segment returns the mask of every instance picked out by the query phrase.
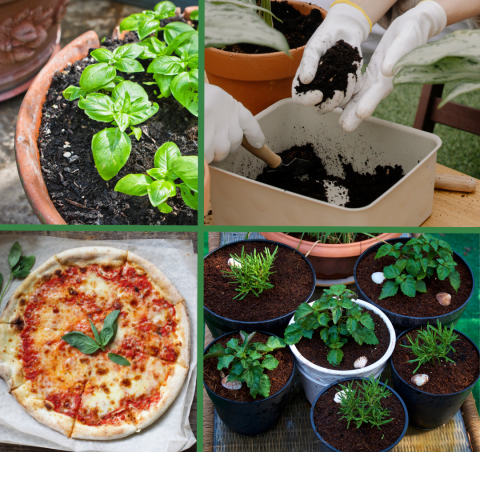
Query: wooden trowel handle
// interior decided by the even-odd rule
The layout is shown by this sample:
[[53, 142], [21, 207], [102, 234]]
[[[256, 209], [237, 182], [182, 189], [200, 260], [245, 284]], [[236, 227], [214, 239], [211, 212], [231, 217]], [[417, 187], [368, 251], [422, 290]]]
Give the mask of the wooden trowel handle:
[[242, 146], [258, 158], [262, 160], [266, 163], [272, 168], [277, 168], [282, 162], [281, 158], [270, 149], [266, 144], [260, 148], [255, 148], [249, 144], [247, 140], [244, 135], [242, 142]]
[[476, 185], [476, 181], [474, 178], [466, 176], [455, 175], [437, 174], [435, 177], [435, 188], [438, 189], [447, 190], [470, 193], [475, 191]]

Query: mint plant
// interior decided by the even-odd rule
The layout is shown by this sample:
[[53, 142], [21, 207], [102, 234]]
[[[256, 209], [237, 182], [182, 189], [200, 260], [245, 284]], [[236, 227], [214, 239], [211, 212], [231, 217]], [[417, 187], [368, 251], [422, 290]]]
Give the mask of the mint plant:
[[257, 332], [248, 334], [243, 331], [240, 334], [243, 342], [240, 343], [238, 339], [230, 339], [226, 349], [217, 343], [212, 346], [204, 356], [204, 359], [214, 358], [218, 358], [217, 370], [228, 369], [229, 371], [227, 379], [228, 382], [239, 381], [247, 384], [251, 395], [255, 400], [258, 394], [266, 398], [270, 395], [270, 389], [271, 385], [269, 377], [264, 373], [264, 369], [273, 370], [277, 368], [279, 361], [270, 353], [286, 346], [283, 340], [275, 336], [269, 337], [266, 343], [252, 343], [251, 341]]
[[294, 317], [294, 323], [290, 324], [285, 331], [285, 340], [288, 345], [296, 344], [304, 337], [311, 339], [315, 330], [320, 329], [320, 337], [330, 349], [327, 359], [330, 364], [337, 366], [341, 363], [343, 356], [342, 348], [350, 338], [360, 345], [364, 344], [375, 345], [379, 343], [374, 331], [375, 325], [369, 313], [358, 304], [351, 300], [357, 296], [352, 291], [347, 289], [345, 285], [333, 285], [330, 289], [324, 290], [322, 297], [311, 306], [307, 303], [302, 303], [296, 311]]
[[380, 247], [376, 254], [375, 259], [390, 255], [396, 259], [395, 264], [386, 266], [383, 271], [386, 281], [379, 296], [380, 300], [397, 294], [400, 289], [403, 294], [410, 297], [415, 297], [417, 291], [423, 293], [427, 292], [424, 279], [436, 275], [438, 279], [442, 281], [448, 278], [453, 288], [457, 291], [460, 285], [460, 275], [455, 269], [456, 263], [453, 259], [453, 251], [446, 241], [435, 238], [428, 234], [423, 234], [419, 237], [410, 239], [404, 246], [401, 242], [394, 244], [386, 243]]
[[223, 271], [225, 277], [231, 278], [232, 282], [238, 285], [236, 290], [240, 293], [233, 298], [243, 300], [249, 293], [253, 293], [257, 298], [265, 290], [273, 288], [275, 286], [269, 282], [269, 278], [274, 272], [271, 271], [278, 249], [278, 245], [272, 254], [268, 248], [265, 248], [264, 253], [257, 254], [256, 248], [252, 254], [246, 254], [243, 246], [240, 257], [236, 254], [232, 254], [233, 263], [230, 271]]
[[456, 351], [451, 344], [459, 339], [457, 334], [453, 333], [454, 327], [452, 323], [450, 328], [442, 326], [437, 318], [437, 328], [429, 324], [426, 328], [420, 328], [417, 332], [417, 336], [414, 342], [408, 334], [406, 336], [411, 345], [400, 345], [403, 347], [411, 349], [412, 352], [417, 358], [408, 361], [411, 362], [418, 362], [417, 366], [413, 373], [415, 373], [424, 363], [435, 363], [436, 360], [441, 365], [441, 359], [454, 363], [454, 361], [448, 357], [448, 353]]
[[[169, 198], [176, 196], [176, 189], [179, 188], [185, 204], [194, 209], [198, 209], [198, 156], [182, 156], [180, 150], [174, 142], [167, 142], [160, 147], [155, 154], [154, 161], [154, 168], [149, 170], [144, 174], [130, 174], [118, 181], [115, 187], [115, 191], [135, 196], [143, 196], [148, 194], [152, 206], [157, 207], [163, 213], [169, 213], [173, 210], [167, 203]], [[183, 183], [174, 183], [179, 178]]]
[[393, 420], [388, 409], [381, 406], [381, 401], [391, 395], [391, 392], [387, 389], [385, 385], [380, 385], [380, 379], [375, 380], [372, 375], [369, 379], [355, 380], [346, 385], [339, 385], [340, 389], [337, 389], [341, 398], [338, 414], [347, 421], [347, 429], [349, 428], [352, 421], [358, 429], [364, 424], [379, 428]]

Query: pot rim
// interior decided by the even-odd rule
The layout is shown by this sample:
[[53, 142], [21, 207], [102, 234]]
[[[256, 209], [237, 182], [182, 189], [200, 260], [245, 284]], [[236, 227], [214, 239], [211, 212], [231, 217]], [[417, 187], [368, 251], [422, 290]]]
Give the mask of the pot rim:
[[[227, 402], [235, 404], [246, 404], [253, 403], [258, 404], [265, 401], [269, 400], [280, 394], [291, 383], [296, 372], [296, 360], [294, 355], [292, 353], [293, 363], [293, 369], [291, 374], [285, 385], [277, 392], [269, 397], [258, 400], [254, 400], [253, 402], [245, 402], [227, 399], [213, 392], [206, 384], [204, 379], [203, 384], [205, 389], [212, 394], [217, 397]], [[241, 332], [239, 330], [226, 333], [218, 337], [208, 344], [204, 349], [203, 355], [207, 354], [206, 353], [217, 341], [225, 336]], [[280, 338], [276, 335], [272, 333], [259, 330], [251, 330], [253, 331], [275, 337]]]
[[[430, 317], [415, 317], [406, 315], [402, 315], [391, 311], [381, 307], [366, 295], [361, 288], [357, 281], [357, 274], [356, 276], [357, 267], [362, 259], [370, 253], [370, 250], [374, 248], [379, 242], [366, 250], [359, 256], [359, 257], [354, 267], [354, 275], [353, 273], [356, 288], [374, 305], [381, 310], [400, 318], [407, 319], [416, 319], [420, 320], [431, 319], [440, 319], [452, 315], [468, 305], [473, 295], [475, 288], [475, 279], [472, 270], [466, 261], [455, 251], [453, 252], [464, 264], [468, 269], [472, 280], [472, 287], [469, 295], [466, 301], [461, 306], [454, 310], [444, 314]], [[407, 241], [410, 239], [398, 237], [400, 238], [397, 238], [386, 240], [386, 242], [391, 243], [395, 241], [401, 241], [402, 243]]]
[[[428, 396], [437, 397], [445, 397], [452, 396], [463, 393], [468, 390], [473, 388], [480, 378], [480, 372], [477, 378], [472, 384], [465, 388], [457, 392], [450, 393], [446, 394], [437, 394], [423, 391], [411, 385], [406, 381], [403, 378], [397, 371], [394, 366], [393, 361], [393, 354], [390, 360], [390, 364], [392, 369], [395, 373], [398, 378], [407, 386], [412, 389]], [[459, 334], [466, 338], [476, 349], [480, 358], [480, 350], [478, 346], [466, 335], [458, 330], [454, 329], [454, 332]], [[395, 346], [400, 338], [412, 330], [417, 330], [423, 327], [421, 326], [417, 326], [408, 329], [402, 332], [396, 337]]]
[[[322, 390], [316, 397], [311, 407], [310, 416], [311, 424], [314, 431], [319, 440], [327, 446], [333, 450], [337, 452], [341, 452], [341, 451], [332, 446], [325, 441], [318, 432], [315, 426], [314, 419], [314, 409], [319, 398], [328, 390], [339, 383], [342, 383], [354, 380], [365, 380], [365, 378], [358, 377], [354, 377], [356, 376], [348, 378], [339, 380], [329, 385]], [[377, 453], [379, 453], [388, 451], [392, 449], [402, 440], [406, 433], [409, 423], [409, 418], [408, 411], [405, 404], [403, 400], [397, 392], [391, 387], [383, 382], [378, 382], [383, 385], [393, 393], [397, 398], [400, 402], [404, 410], [405, 416], [405, 424], [402, 432], [399, 437], [395, 442], [385, 449]]]
[[[313, 276], [313, 285], [311, 290], [306, 300], [310, 299], [314, 292], [316, 287], [316, 275], [315, 271], [313, 267], [309, 261], [302, 253], [288, 245], [278, 242], [265, 239], [266, 240], [258, 239], [249, 239], [247, 240], [238, 240], [221, 246], [213, 250], [204, 256], [204, 263], [206, 258], [218, 250], [234, 244], [252, 242], [261, 242], [273, 244], [276, 244], [294, 251], [302, 257], [307, 263], [310, 268], [311, 272]], [[247, 322], [252, 325], [252, 326], [277, 321], [281, 318], [291, 315], [295, 313], [296, 309], [293, 311], [272, 319], [255, 321], [256, 322]], [[213, 315], [220, 317], [232, 322], [243, 323], [247, 323], [240, 320], [231, 319], [218, 314], [214, 312], [204, 305], [203, 304], [203, 308]]]
[[[359, 299], [351, 301], [359, 304], [363, 307], [368, 309], [367, 305], [372, 307], [372, 311], [381, 317], [388, 329], [390, 334], [390, 343], [384, 355], [374, 363], [360, 369], [348, 370], [331, 370], [317, 365], [311, 362], [302, 355], [294, 344], [289, 346], [297, 360], [300, 364], [304, 364], [310, 368], [320, 373], [339, 377], [339, 376], [343, 377], [346, 375], [352, 375], [356, 377], [360, 374], [372, 370], [379, 365], [387, 362], [392, 355], [395, 347], [396, 341], [395, 331], [393, 325], [386, 315], [382, 312], [374, 305]], [[293, 316], [289, 323], [289, 325], [295, 321]], [[315, 302], [308, 302], [311, 305]]]

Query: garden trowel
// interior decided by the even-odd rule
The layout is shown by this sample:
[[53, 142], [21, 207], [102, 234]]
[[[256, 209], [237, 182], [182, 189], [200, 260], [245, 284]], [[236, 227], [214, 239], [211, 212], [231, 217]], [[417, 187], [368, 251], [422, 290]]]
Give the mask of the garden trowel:
[[283, 163], [281, 157], [276, 154], [265, 144], [263, 147], [259, 148], [252, 147], [248, 142], [245, 137], [243, 137], [242, 146], [258, 158], [265, 162], [271, 168], [267, 171], [273, 174], [276, 172], [281, 172], [288, 173], [294, 177], [306, 175], [313, 170], [313, 162], [303, 159], [295, 158], [287, 164]]

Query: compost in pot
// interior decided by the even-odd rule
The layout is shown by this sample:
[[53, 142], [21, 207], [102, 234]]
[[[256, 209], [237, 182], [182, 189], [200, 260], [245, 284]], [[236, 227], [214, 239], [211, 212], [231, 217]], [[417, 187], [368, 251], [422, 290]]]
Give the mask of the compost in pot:
[[[257, 332], [250, 333], [242, 332], [221, 337], [209, 350], [204, 357], [204, 372], [203, 377], [206, 384], [214, 393], [226, 399], [242, 402], [252, 402], [261, 400], [275, 394], [285, 386], [291, 377], [294, 366], [294, 358], [290, 351], [285, 348], [285, 343], [277, 337]], [[247, 368], [242, 367], [241, 361], [246, 362]], [[247, 346], [245, 350], [245, 340], [247, 340]]]
[[398, 397], [377, 380], [361, 380], [343, 381], [329, 387], [318, 399], [313, 408], [313, 422], [316, 430], [325, 442], [338, 450], [345, 452], [378, 452], [389, 448], [400, 438], [405, 427], [405, 410]]
[[[271, 6], [272, 13], [282, 21], [281, 23], [273, 17], [273, 24], [274, 28], [283, 34], [286, 38], [290, 49], [295, 49], [305, 45], [323, 21], [320, 9], [314, 9], [307, 15], [302, 14], [293, 6], [284, 1], [272, 1]], [[224, 51], [246, 54], [255, 54], [278, 53], [277, 51], [269, 47], [243, 43], [224, 47]]]
[[[294, 250], [278, 245], [270, 245], [264, 242], [246, 242], [227, 245], [207, 256], [204, 262], [204, 306], [213, 312], [226, 318], [249, 322], [260, 321], [277, 318], [292, 311], [308, 298], [312, 289], [312, 272], [307, 262]], [[255, 251], [257, 255], [264, 255], [265, 249], [272, 255], [278, 247], [277, 252], [273, 261], [267, 281], [272, 287], [264, 290], [256, 296], [253, 292], [248, 293], [243, 299], [237, 298], [239, 285], [230, 275], [232, 266], [228, 263], [232, 255], [247, 255], [252, 256]]]
[[315, 106], [320, 106], [328, 100], [333, 98], [335, 91], [339, 91], [346, 94], [348, 85], [348, 74], [357, 75], [357, 71], [361, 63], [362, 58], [357, 48], [353, 47], [340, 39], [336, 44], [331, 47], [321, 58], [316, 74], [313, 80], [310, 84], [304, 84], [300, 81], [295, 88], [296, 94], [301, 94], [315, 90], [321, 91], [323, 95], [322, 101]]
[[291, 173], [285, 170], [272, 173], [267, 165], [257, 177], [256, 181], [314, 199], [349, 208], [361, 208], [369, 205], [400, 181], [404, 176], [403, 168], [399, 165], [391, 166], [379, 165], [375, 167], [375, 173], [362, 173], [354, 169], [354, 158], [351, 163], [339, 154], [343, 166], [344, 177], [328, 174], [324, 160], [319, 157], [315, 151], [313, 144], [309, 143], [299, 146], [294, 146], [278, 154], [286, 165], [295, 158], [305, 159], [313, 163], [311, 170], [307, 176], [292, 177]]
[[[358, 264], [356, 270], [356, 279], [360, 288], [367, 297], [386, 310], [410, 317], [433, 317], [451, 312], [461, 307], [468, 299], [472, 290], [472, 281], [468, 267], [460, 261], [447, 242], [423, 233], [419, 238], [413, 238], [404, 244], [400, 242], [394, 244], [386, 243], [375, 252], [365, 256]], [[383, 273], [385, 280], [378, 284], [371, 279], [374, 273]]]

